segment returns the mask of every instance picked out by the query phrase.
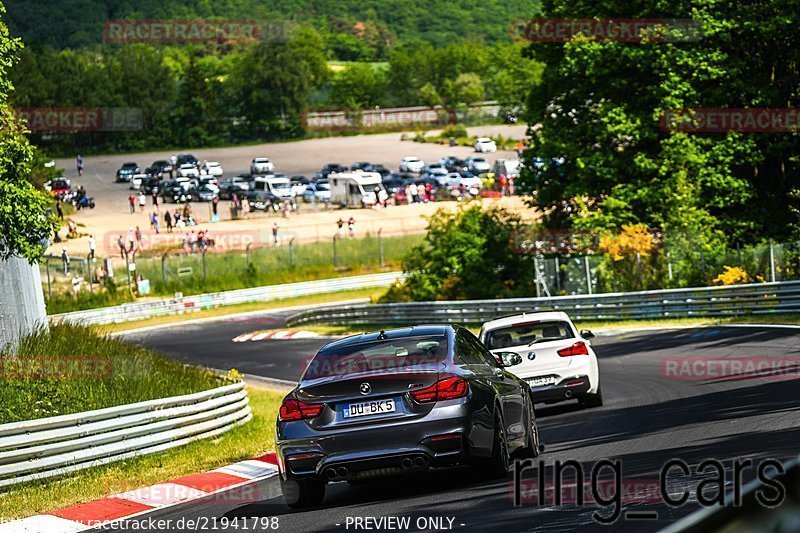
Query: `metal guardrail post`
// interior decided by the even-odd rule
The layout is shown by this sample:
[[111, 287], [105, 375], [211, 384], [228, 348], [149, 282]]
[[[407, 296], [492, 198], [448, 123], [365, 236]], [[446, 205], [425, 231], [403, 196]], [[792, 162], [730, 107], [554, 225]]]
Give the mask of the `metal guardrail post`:
[[203, 279], [205, 283], [207, 276], [206, 253], [206, 248], [204, 248], [202, 252], [202, 259], [203, 275]]
[[770, 266], [770, 274], [771, 282], [776, 282], [776, 270], [775, 265], [774, 248], [774, 244], [771, 238], [769, 242]]
[[295, 237], [292, 237], [289, 242], [289, 258], [290, 268], [294, 268], [294, 244]]
[[162, 283], [163, 283], [165, 287], [167, 283], [166, 276], [166, 268], [165, 263], [169, 252], [166, 252], [162, 255], [161, 260], [161, 267], [162, 279]]
[[49, 265], [49, 257], [46, 256], [45, 259], [46, 274], [47, 280], [48, 295], [48, 299], [52, 299], [51, 281]]
[[382, 227], [377, 230], [378, 242], [379, 265], [382, 269], [385, 265], [383, 248], [382, 235]]
[[338, 262], [337, 243], [337, 237], [335, 234], [333, 237], [333, 266], [336, 267], [338, 266]]
[[253, 243], [248, 243], [246, 246], [245, 250], [246, 254], [246, 267], [249, 268], [250, 266], [250, 248], [252, 244]]
[[591, 295], [593, 294], [592, 285], [591, 275], [589, 261], [589, 256], [585, 254], [584, 259], [584, 264], [586, 277], [587, 291], [588, 294]]

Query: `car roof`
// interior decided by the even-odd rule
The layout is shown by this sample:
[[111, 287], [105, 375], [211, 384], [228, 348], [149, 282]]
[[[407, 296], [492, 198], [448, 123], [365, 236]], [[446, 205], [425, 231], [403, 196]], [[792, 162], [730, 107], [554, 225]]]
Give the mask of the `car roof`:
[[[429, 325], [420, 325], [383, 331], [387, 339], [401, 338], [423, 336], [445, 336], [451, 330], [455, 328], [450, 325], [441, 325], [431, 324]], [[323, 346], [320, 351], [365, 343], [378, 340], [380, 332], [368, 332], [351, 336], [331, 342]]]
[[522, 313], [498, 318], [484, 323], [482, 329], [485, 331], [491, 329], [506, 327], [523, 322], [529, 322], [555, 320], [560, 320], [571, 321], [568, 315], [562, 311], [537, 311], [535, 312]]

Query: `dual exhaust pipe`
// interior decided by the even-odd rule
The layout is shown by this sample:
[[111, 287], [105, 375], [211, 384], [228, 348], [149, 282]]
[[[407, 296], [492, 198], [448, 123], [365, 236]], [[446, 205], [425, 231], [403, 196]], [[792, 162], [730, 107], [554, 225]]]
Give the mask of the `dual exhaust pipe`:
[[[400, 469], [403, 472], [421, 471], [427, 469], [429, 465], [428, 460], [422, 456], [418, 456], [413, 458], [409, 457], [405, 457], [401, 460]], [[332, 467], [325, 469], [324, 474], [326, 479], [331, 482], [344, 481], [351, 477], [357, 476], [357, 472], [351, 472], [346, 466]]]

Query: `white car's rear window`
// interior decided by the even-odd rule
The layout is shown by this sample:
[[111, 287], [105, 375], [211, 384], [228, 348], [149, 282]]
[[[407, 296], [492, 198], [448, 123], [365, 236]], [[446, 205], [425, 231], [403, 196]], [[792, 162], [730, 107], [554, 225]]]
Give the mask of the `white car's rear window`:
[[534, 344], [548, 341], [569, 339], [574, 338], [574, 333], [568, 323], [564, 321], [528, 321], [489, 331], [486, 335], [485, 344], [490, 349], [495, 349]]

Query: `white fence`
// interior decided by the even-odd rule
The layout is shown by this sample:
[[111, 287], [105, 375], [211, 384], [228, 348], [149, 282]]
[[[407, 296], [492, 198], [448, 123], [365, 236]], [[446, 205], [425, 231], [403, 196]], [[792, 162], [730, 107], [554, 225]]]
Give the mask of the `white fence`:
[[125, 304], [118, 306], [52, 315], [51, 320], [56, 322], [63, 320], [90, 325], [95, 324], [108, 324], [190, 312], [221, 306], [262, 301], [266, 301], [372, 287], [387, 287], [401, 276], [400, 272], [385, 273], [269, 286], [176, 298], [147, 302]]
[[195, 394], [143, 402], [81, 413], [0, 425], [0, 488], [59, 475], [128, 458], [162, 451], [200, 439], [216, 436], [248, 421], [253, 417], [244, 384], [240, 382]]

